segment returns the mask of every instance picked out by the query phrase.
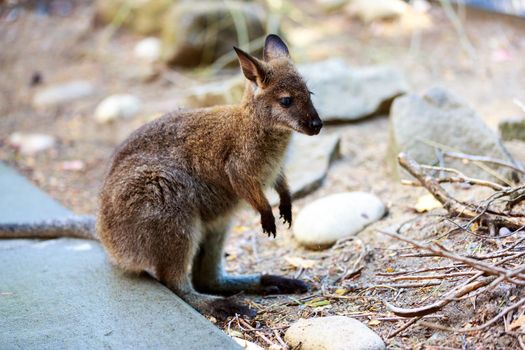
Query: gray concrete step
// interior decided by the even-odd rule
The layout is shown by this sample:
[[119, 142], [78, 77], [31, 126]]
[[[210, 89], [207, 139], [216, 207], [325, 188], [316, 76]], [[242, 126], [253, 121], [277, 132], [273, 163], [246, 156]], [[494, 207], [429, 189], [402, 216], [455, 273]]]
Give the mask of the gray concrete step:
[[[0, 349], [219, 349], [241, 349], [231, 339], [166, 288], [151, 278], [126, 275], [110, 265], [101, 246], [97, 242], [65, 238], [50, 240], [0, 240]], [[24, 221], [57, 218], [71, 213], [11, 169], [0, 163], [0, 222]]]

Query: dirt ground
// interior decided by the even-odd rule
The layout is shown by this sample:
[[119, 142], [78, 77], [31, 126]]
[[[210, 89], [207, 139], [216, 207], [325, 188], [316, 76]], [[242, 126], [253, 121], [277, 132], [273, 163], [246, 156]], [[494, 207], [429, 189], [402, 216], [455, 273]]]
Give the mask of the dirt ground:
[[[201, 71], [177, 71], [158, 65], [159, 76], [151, 82], [141, 82], [136, 72], [143, 64], [132, 55], [133, 46], [140, 38], [122, 30], [117, 31], [92, 25], [93, 5], [91, 1], [77, 1], [68, 16], [46, 15], [24, 12], [13, 22], [0, 11], [0, 159], [15, 167], [59, 201], [77, 213], [95, 214], [97, 206], [96, 195], [112, 150], [134, 129], [156, 115], [177, 108], [187, 88], [217, 78], [203, 75]], [[280, 224], [276, 240], [261, 234], [258, 214], [247, 208], [236, 214], [226, 250], [229, 273], [268, 272], [299, 276], [312, 284], [313, 289], [307, 296], [249, 297], [249, 302], [261, 312], [250, 324], [258, 327], [270, 342], [278, 344], [288, 325], [302, 316], [349, 315], [360, 319], [381, 335], [390, 348], [442, 348], [485, 349], [518, 348], [517, 338], [503, 333], [500, 325], [481, 333], [451, 334], [416, 326], [392, 338], [386, 337], [404, 321], [392, 316], [383, 305], [384, 300], [407, 306], [419, 305], [450, 287], [447, 281], [436, 287], [394, 290], [377, 288], [355, 289], [355, 286], [377, 285], [386, 280], [376, 274], [428, 265], [428, 260], [399, 258], [402, 245], [376, 232], [416, 216], [413, 207], [418, 197], [425, 193], [423, 189], [403, 187], [394, 177], [385, 160], [388, 144], [388, 116], [379, 116], [356, 123], [326, 127], [324, 132], [341, 134], [342, 158], [333, 165], [322, 187], [310, 195], [295, 202], [294, 213], [306, 204], [324, 195], [344, 191], [367, 191], [378, 195], [388, 206], [389, 214], [382, 220], [368, 228], [341, 250], [306, 251], [294, 241], [290, 230]], [[499, 120], [524, 113], [512, 100], [525, 101], [525, 20], [468, 10], [461, 24], [474, 50], [469, 51], [459, 40], [458, 30], [440, 8], [435, 7], [429, 12], [434, 25], [428, 30], [411, 32], [393, 23], [374, 23], [367, 26], [340, 13], [325, 14], [303, 1], [294, 1], [301, 14], [300, 19], [285, 19], [284, 32], [288, 34], [294, 57], [302, 62], [340, 56], [353, 65], [385, 64], [397, 67], [405, 74], [414, 91], [420, 92], [434, 85], [443, 85], [467, 100], [491, 127], [496, 127]], [[89, 80], [97, 86], [97, 93], [93, 96], [57, 109], [36, 109], [31, 104], [31, 98], [40, 87], [30, 86], [31, 77], [37, 72], [42, 76], [44, 86], [79, 79]], [[93, 111], [102, 98], [114, 93], [130, 93], [140, 97], [144, 103], [143, 112], [137, 118], [100, 126], [94, 121]], [[481, 323], [499, 310], [479, 310], [470, 300], [445, 307], [435, 318], [440, 322], [458, 327]], [[16, 131], [45, 133], [55, 136], [59, 143], [52, 149], [36, 156], [22, 156], [7, 143], [8, 136]], [[368, 247], [362, 272], [344, 281], [333, 282], [341, 273], [336, 266], [343, 264], [351, 265], [362, 249], [361, 241]], [[240, 327], [237, 320], [218, 325], [235, 336], [240, 334], [265, 347], [270, 346], [263, 338]], [[515, 141], [505, 144], [519, 161], [525, 162], [525, 143]], [[459, 250], [467, 249], [475, 238], [456, 235], [446, 239]], [[292, 266], [289, 257], [299, 257], [315, 261], [314, 266], [304, 268]], [[67, 170], [67, 161], [80, 160], [85, 166], [80, 170]], [[494, 297], [504, 303], [510, 292], [496, 290]], [[432, 219], [424, 216], [422, 225]]]

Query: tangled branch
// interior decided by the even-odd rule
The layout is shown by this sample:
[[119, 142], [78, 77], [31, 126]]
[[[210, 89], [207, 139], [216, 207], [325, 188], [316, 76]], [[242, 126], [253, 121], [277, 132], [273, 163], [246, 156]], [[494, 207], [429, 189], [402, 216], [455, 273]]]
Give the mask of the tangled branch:
[[[525, 266], [523, 245], [525, 238], [517, 237], [508, 247], [502, 247], [500, 242], [497, 250], [483, 255], [466, 254], [454, 251], [435, 241], [424, 243], [402, 235], [399, 228], [396, 232], [386, 231], [381, 232], [409, 245], [418, 250], [417, 254], [409, 255], [415, 257], [436, 257], [449, 260], [452, 264], [409, 271], [405, 271], [379, 275], [391, 277], [393, 281], [408, 280], [447, 281], [454, 284], [453, 288], [430, 303], [419, 307], [407, 308], [401, 307], [385, 302], [386, 307], [397, 316], [410, 319], [404, 324], [389, 335], [392, 337], [415, 325], [455, 332], [471, 332], [480, 331], [494, 325], [501, 319], [510, 320], [515, 311], [525, 306], [525, 297], [520, 298], [512, 304], [504, 308], [490, 320], [476, 327], [453, 328], [427, 322], [422, 318], [441, 310], [449, 304], [478, 296], [491, 290], [503, 282], [521, 289], [525, 284]], [[398, 157], [399, 164], [414, 177], [416, 181], [404, 181], [405, 184], [424, 187], [439, 201], [448, 212], [449, 217], [444, 222], [455, 224], [455, 230], [461, 229], [470, 232], [467, 228], [476, 223], [478, 227], [489, 228], [494, 235], [501, 228], [513, 231], [501, 237], [512, 237], [525, 228], [525, 213], [513, 210], [514, 206], [525, 200], [525, 186], [506, 186], [484, 180], [472, 178], [455, 169], [423, 165], [419, 164], [405, 153], [401, 153]], [[442, 183], [463, 183], [491, 188], [495, 192], [486, 200], [478, 203], [458, 200], [442, 187]], [[513, 169], [524, 173], [522, 169], [512, 164], [492, 159], [448, 152], [446, 156], [488, 162]], [[452, 175], [434, 178], [435, 173]], [[475, 235], [475, 239], [482, 239], [487, 236]]]

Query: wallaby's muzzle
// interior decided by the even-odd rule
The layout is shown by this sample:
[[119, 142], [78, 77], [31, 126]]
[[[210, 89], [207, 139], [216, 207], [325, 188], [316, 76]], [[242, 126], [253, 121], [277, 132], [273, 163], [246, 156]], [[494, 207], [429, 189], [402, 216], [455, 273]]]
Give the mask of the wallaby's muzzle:
[[313, 134], [318, 134], [320, 131], [323, 125], [323, 123], [321, 119], [317, 117], [317, 118], [309, 122], [310, 126], [309, 124], [310, 129], [315, 133]]
[[302, 123], [303, 125], [304, 133], [311, 136], [319, 134], [320, 130], [322, 129], [323, 123], [319, 116], [317, 112], [313, 107], [312, 110], [309, 114], [309, 118]]

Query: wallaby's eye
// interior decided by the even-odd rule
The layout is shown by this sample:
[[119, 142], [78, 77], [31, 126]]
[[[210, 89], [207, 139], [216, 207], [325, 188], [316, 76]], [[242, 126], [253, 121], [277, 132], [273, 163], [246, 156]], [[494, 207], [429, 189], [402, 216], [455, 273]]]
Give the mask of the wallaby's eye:
[[282, 97], [284, 98], [280, 98], [279, 102], [281, 105], [282, 106], [286, 108], [290, 107], [290, 106], [292, 103], [292, 98], [290, 97]]

